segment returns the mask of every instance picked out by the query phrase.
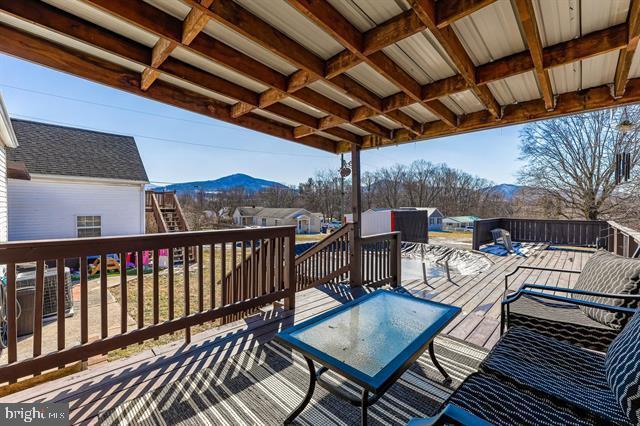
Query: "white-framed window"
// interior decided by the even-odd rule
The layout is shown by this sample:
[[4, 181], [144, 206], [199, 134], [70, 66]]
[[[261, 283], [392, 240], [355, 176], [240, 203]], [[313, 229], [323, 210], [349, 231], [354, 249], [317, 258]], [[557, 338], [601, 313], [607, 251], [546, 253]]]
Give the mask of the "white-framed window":
[[266, 218], [262, 218], [261, 221], [262, 226], [265, 227], [267, 226], [267, 220]]
[[86, 237], [97, 237], [101, 236], [101, 216], [97, 215], [85, 215], [81, 216], [77, 216], [76, 221], [77, 237], [81, 238]]
[[274, 219], [274, 225], [277, 226], [280, 224], [280, 220], [278, 219]]

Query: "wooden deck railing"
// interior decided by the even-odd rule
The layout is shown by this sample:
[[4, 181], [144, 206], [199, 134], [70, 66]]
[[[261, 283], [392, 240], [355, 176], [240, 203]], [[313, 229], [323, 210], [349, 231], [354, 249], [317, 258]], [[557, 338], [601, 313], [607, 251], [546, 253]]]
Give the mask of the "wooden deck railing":
[[176, 191], [161, 191], [145, 190], [145, 207], [147, 211], [152, 211], [153, 201], [155, 199], [161, 209], [175, 209], [177, 204], [176, 199], [177, 201]]
[[335, 283], [347, 281], [349, 276], [349, 270], [351, 263], [350, 257], [351, 253], [352, 241], [351, 242], [353, 226], [352, 224], [346, 224], [311, 248], [296, 258], [295, 265], [297, 290], [301, 290], [313, 287], [320, 284], [333, 282]]
[[389, 284], [395, 287], [401, 280], [401, 232], [393, 232], [389, 233], [373, 235], [362, 238], [362, 275], [363, 283], [372, 286], [380, 286]]
[[[186, 343], [190, 341], [191, 327], [228, 316], [251, 310], [284, 299], [287, 308], [294, 308], [296, 288], [294, 262], [295, 227], [286, 227], [141, 235], [137, 236], [19, 242], [0, 244], [0, 265], [6, 265], [6, 308], [8, 331], [8, 364], [0, 365], [0, 383], [11, 382], [18, 379], [167, 334], [184, 330]], [[126, 267], [122, 267], [119, 277], [120, 313], [114, 324], [120, 324], [118, 333], [108, 328], [111, 323], [108, 318], [107, 255], [115, 253], [125, 260], [129, 252], [142, 261], [145, 252], [153, 252], [153, 259], [159, 259], [160, 250], [168, 250], [166, 293], [168, 307], [160, 307], [159, 262], [152, 266], [152, 272], [145, 278], [143, 262], [137, 262], [135, 283], [128, 283]], [[18, 360], [17, 341], [16, 264], [36, 262], [33, 350], [30, 356]], [[42, 323], [44, 272], [46, 265], [53, 265], [58, 274], [57, 297], [57, 350], [43, 355], [42, 344]], [[80, 332], [75, 338], [80, 343], [67, 348], [67, 340], [73, 340], [65, 326], [65, 261], [78, 261], [80, 272]], [[99, 310], [89, 312], [88, 289], [88, 257], [97, 255], [102, 259], [99, 281]], [[194, 246], [198, 252], [197, 264], [191, 268], [186, 264], [175, 266], [172, 258], [173, 250], [180, 248], [185, 251]], [[260, 246], [267, 248], [263, 257], [256, 257], [238, 275], [236, 267], [248, 253]], [[89, 316], [99, 318], [100, 334], [97, 340], [89, 341]], [[130, 310], [135, 312], [136, 326], [130, 330], [128, 322]], [[195, 286], [190, 285], [189, 274], [195, 268]], [[137, 302], [130, 306], [127, 294], [134, 294]], [[152, 297], [143, 297], [150, 284]], [[176, 289], [181, 284], [181, 297], [177, 298]], [[210, 254], [205, 265], [205, 247]], [[177, 281], [182, 271], [182, 283]], [[193, 298], [197, 306], [190, 305]], [[178, 300], [183, 304], [177, 309]]]
[[475, 222], [473, 238], [473, 248], [477, 250], [481, 245], [492, 241], [491, 230], [497, 228], [505, 229], [510, 233], [512, 241], [542, 243], [588, 247], [597, 247], [599, 239], [605, 236], [607, 224], [603, 221], [573, 220], [553, 220], [510, 218], [496, 218], [479, 220]]
[[631, 257], [636, 258], [640, 257], [640, 232], [624, 226], [620, 225], [613, 221], [608, 221], [607, 234], [607, 246], [609, 251], [625, 257]]
[[638, 257], [640, 253], [640, 232], [628, 228], [611, 221], [598, 220], [594, 221], [584, 220], [552, 220], [509, 218], [494, 218], [475, 221], [473, 236], [473, 249], [478, 250], [481, 245], [492, 242], [491, 230], [497, 228], [506, 229], [511, 235], [512, 241], [525, 242], [535, 242], [584, 247], [605, 248], [610, 251], [626, 257]]

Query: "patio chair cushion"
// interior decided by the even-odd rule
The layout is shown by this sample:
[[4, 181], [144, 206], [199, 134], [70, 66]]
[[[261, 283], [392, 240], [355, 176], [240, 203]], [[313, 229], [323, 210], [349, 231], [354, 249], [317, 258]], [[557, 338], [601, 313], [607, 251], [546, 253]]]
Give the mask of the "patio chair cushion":
[[609, 383], [624, 412], [628, 417], [632, 424], [640, 424], [640, 312], [638, 312], [632, 318], [616, 339], [612, 343], [606, 355], [605, 364], [606, 375]]
[[[587, 261], [575, 284], [575, 288], [603, 293], [624, 294], [638, 294], [640, 290], [640, 259], [631, 259], [616, 255], [600, 249]], [[613, 328], [621, 329], [629, 318], [626, 314], [609, 312], [601, 309], [580, 306], [584, 313], [596, 321]], [[638, 300], [629, 300], [613, 299], [602, 297], [577, 295], [576, 297], [584, 300], [607, 305], [638, 308]]]
[[517, 300], [509, 304], [509, 327], [522, 326], [536, 331], [542, 334], [586, 348], [602, 352], [606, 352], [609, 345], [620, 331], [607, 326], [590, 318], [574, 304], [558, 302], [525, 294]]
[[619, 424], [628, 424], [627, 417], [621, 409], [607, 381], [604, 365], [605, 356], [538, 333], [522, 327], [514, 327], [508, 331], [481, 364], [480, 370], [492, 373], [510, 382], [516, 387], [525, 387], [536, 393], [544, 394], [562, 403], [569, 404], [579, 411], [589, 413], [608, 423]]
[[523, 389], [516, 388], [487, 373], [475, 373], [468, 377], [447, 402], [454, 404], [479, 417], [498, 426], [504, 425], [506, 426], [531, 424], [540, 425], [591, 425], [598, 424], [598, 419], [575, 412], [570, 407], [559, 404], [541, 395], [536, 395]]

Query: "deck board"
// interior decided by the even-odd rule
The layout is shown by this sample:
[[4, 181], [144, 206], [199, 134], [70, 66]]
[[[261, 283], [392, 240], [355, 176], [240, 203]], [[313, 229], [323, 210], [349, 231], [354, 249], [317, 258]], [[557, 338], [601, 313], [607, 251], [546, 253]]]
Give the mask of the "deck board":
[[[0, 402], [69, 402], [72, 423], [95, 423], [100, 412], [149, 392], [269, 340], [280, 330], [318, 314], [356, 297], [347, 286], [322, 286], [300, 292], [297, 297], [295, 311], [276, 310], [262, 313], [248, 319], [224, 325], [194, 336], [191, 344], [186, 346], [179, 342], [156, 347], [126, 359], [118, 360], [1, 398]], [[403, 282], [403, 287], [414, 295], [462, 307], [463, 311], [444, 331], [448, 335], [466, 340], [471, 343], [489, 348], [499, 340], [500, 303], [504, 290], [504, 275], [512, 271], [519, 265], [540, 266], [580, 270], [591, 253], [578, 251], [538, 250], [527, 257], [509, 256], [503, 257], [491, 256], [492, 265], [486, 272], [473, 276], [452, 276], [450, 282], [445, 276], [429, 280], [430, 288], [421, 280], [410, 280]], [[521, 270], [510, 279], [510, 288], [515, 289], [527, 281], [555, 286], [574, 286], [576, 275]]]

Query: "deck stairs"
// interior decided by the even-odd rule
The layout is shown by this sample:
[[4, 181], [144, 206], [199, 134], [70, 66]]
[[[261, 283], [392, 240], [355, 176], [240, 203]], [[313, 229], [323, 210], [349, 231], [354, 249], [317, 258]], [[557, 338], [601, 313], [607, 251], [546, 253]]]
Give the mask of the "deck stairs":
[[[155, 191], [146, 191], [145, 196], [145, 211], [153, 213], [158, 233], [164, 233], [181, 232], [190, 231], [189, 226], [185, 218], [177, 196], [175, 191], [165, 191], [161, 192]], [[184, 261], [184, 249], [174, 249], [174, 264], [182, 264]], [[189, 258], [190, 262], [194, 260], [194, 253], [190, 249]]]

